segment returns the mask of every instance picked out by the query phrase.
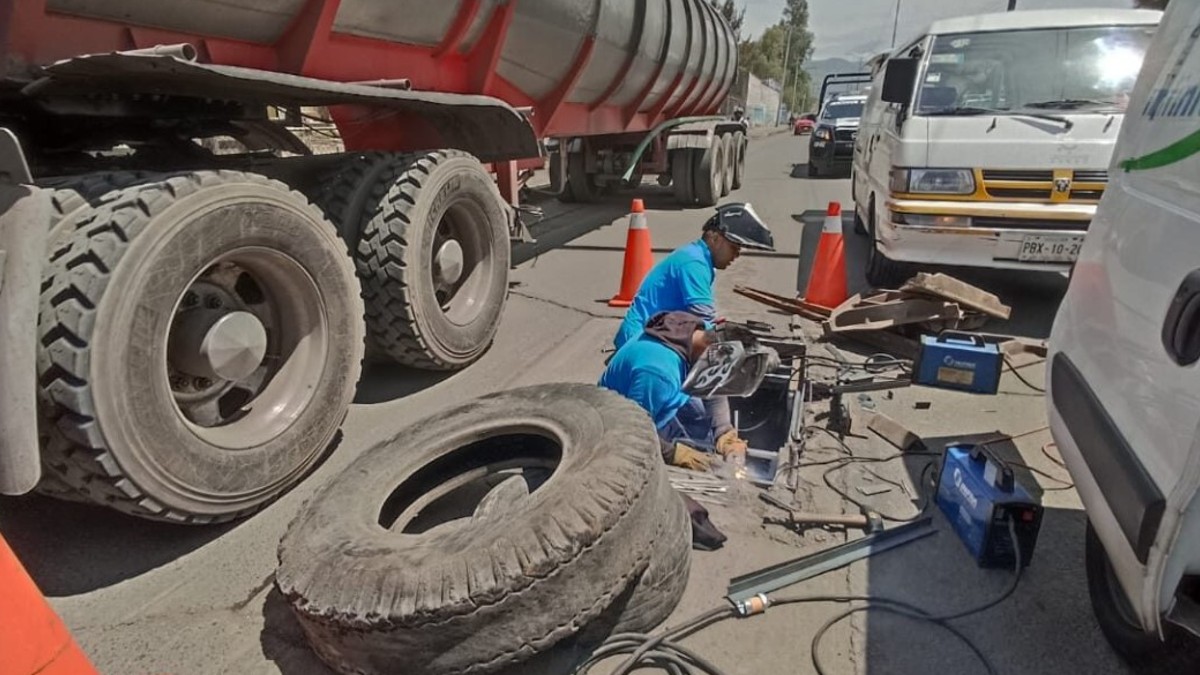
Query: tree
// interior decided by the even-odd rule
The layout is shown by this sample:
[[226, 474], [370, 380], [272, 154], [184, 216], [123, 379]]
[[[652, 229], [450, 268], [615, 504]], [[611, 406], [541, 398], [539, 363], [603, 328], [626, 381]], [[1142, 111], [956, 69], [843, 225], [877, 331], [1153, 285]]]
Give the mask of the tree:
[[744, 23], [745, 12], [746, 10], [744, 5], [739, 9], [735, 0], [710, 0], [711, 5], [727, 20], [733, 31], [736, 40], [740, 41], [741, 35], [741, 29]]
[[798, 111], [806, 107], [810, 96], [810, 78], [802, 68], [812, 53], [812, 34], [808, 29], [809, 14], [807, 0], [787, 0], [780, 22], [766, 29], [759, 38], [743, 41], [739, 47], [740, 65], [758, 78], [775, 81], [782, 89], [784, 104], [789, 110]]

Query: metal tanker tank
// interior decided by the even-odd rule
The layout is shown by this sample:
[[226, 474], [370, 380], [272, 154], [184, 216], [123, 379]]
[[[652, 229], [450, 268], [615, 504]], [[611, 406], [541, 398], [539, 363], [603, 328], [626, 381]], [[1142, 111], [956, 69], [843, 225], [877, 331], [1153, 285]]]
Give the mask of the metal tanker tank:
[[[44, 2], [47, 15], [82, 17], [133, 27], [132, 35], [168, 32], [174, 37], [206, 42], [208, 59], [214, 63], [264, 67], [341, 81], [408, 78], [416, 89], [462, 93], [485, 93], [534, 110], [533, 122], [542, 135], [569, 136], [645, 130], [662, 119], [715, 112], [735, 81], [737, 46], [731, 28], [705, 0], [266, 0], [31, 0], [34, 5]], [[279, 46], [295, 36], [311, 15], [330, 21], [328, 34], [314, 30], [306, 59], [289, 63]], [[89, 42], [90, 33], [81, 40], [36, 45], [26, 59], [36, 62], [68, 57]], [[87, 48], [102, 51], [121, 46], [97, 44]], [[495, 44], [493, 58], [477, 57]], [[268, 54], [262, 47], [275, 47], [273, 65]]]

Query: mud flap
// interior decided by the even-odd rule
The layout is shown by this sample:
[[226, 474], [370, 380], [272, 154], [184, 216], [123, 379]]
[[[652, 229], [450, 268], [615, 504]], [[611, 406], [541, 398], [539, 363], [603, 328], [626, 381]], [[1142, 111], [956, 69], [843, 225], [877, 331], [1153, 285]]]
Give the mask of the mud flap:
[[15, 136], [6, 129], [0, 129], [0, 193], [0, 373], [4, 374], [0, 379], [0, 494], [22, 494], [32, 489], [41, 478], [36, 421], [36, 332], [40, 278], [51, 214], [50, 192], [19, 184], [30, 182], [31, 178]]

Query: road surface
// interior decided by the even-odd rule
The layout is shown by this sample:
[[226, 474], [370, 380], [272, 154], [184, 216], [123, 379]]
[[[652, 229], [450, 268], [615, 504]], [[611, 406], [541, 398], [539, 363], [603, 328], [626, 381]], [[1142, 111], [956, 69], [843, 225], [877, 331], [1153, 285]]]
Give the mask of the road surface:
[[[365, 375], [338, 449], [299, 488], [246, 521], [218, 527], [182, 527], [144, 522], [104, 510], [32, 497], [0, 500], [0, 527], [86, 652], [105, 673], [138, 675], [156, 673], [325, 674], [272, 584], [277, 542], [304, 500], [369, 446], [410, 422], [481, 393], [550, 381], [596, 381], [620, 314], [604, 304], [619, 284], [629, 193], [595, 205], [564, 205], [541, 197], [546, 219], [532, 227], [539, 243], [517, 246], [510, 302], [496, 342], [484, 359], [464, 372], [446, 375], [375, 366]], [[1006, 374], [999, 397], [984, 397], [915, 388], [848, 399], [854, 419], [861, 425], [865, 408], [885, 412], [932, 440], [997, 431], [1024, 435], [1007, 449], [1044, 474], [1026, 474], [1045, 492], [1046, 516], [1033, 560], [1012, 597], [987, 613], [955, 623], [1004, 674], [1125, 673], [1095, 627], [1086, 596], [1082, 557], [1085, 517], [1073, 491], [1061, 489], [1067, 474], [1046, 453], [1044, 398]], [[764, 320], [784, 329], [788, 319], [731, 293], [735, 285], [749, 285], [790, 295], [805, 276], [827, 202], [838, 199], [847, 207], [845, 226], [852, 292], [860, 285], [866, 241], [851, 232], [848, 180], [805, 178], [806, 139], [783, 134], [751, 142], [745, 187], [727, 199], [751, 202], [774, 229], [778, 252], [748, 255], [718, 277], [719, 307], [728, 318]], [[968, 607], [998, 595], [1010, 581], [1010, 572], [978, 570], [934, 509], [938, 535], [789, 589], [792, 594], [871, 594], [906, 600], [936, 613]], [[834, 627], [820, 648], [829, 674], [905, 675], [986, 673], [965, 647], [939, 628], [872, 611]], [[817, 530], [802, 535], [760, 522], [771, 509], [743, 494], [726, 507], [712, 506], [712, 519], [731, 538], [720, 552], [694, 552], [690, 586], [673, 622], [719, 604], [728, 578], [843, 541], [844, 534]], [[813, 633], [845, 605], [805, 604], [771, 609], [766, 615], [715, 625], [685, 641], [730, 674], [809, 673]], [[1015, 307], [1012, 321], [989, 327], [991, 331], [1045, 338], [1066, 284], [1061, 277], [969, 272], [964, 278], [987, 288]], [[918, 511], [900, 486], [917, 484], [924, 461], [882, 463], [834, 473], [830, 481], [892, 517], [907, 517]], [[710, 209], [680, 209], [665, 190], [650, 185], [642, 189], [657, 257], [696, 237]], [[817, 468], [805, 472], [798, 501], [817, 510], [851, 510], [824, 482]], [[806, 461], [833, 458], [839, 450], [831, 437], [817, 432], [810, 441]], [[849, 439], [850, 451], [879, 458], [894, 451], [877, 438]], [[873, 498], [854, 491], [864, 480], [891, 487]], [[1035, 385], [1044, 382], [1039, 366], [1024, 370]]]

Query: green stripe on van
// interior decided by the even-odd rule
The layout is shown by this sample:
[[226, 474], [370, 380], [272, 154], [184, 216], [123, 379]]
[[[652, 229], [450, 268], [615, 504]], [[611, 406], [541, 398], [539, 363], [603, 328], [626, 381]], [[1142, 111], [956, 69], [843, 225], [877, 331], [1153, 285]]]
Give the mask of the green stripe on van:
[[1197, 131], [1159, 150], [1137, 157], [1124, 160], [1119, 165], [1127, 172], [1154, 169], [1174, 164], [1200, 152], [1200, 131]]

